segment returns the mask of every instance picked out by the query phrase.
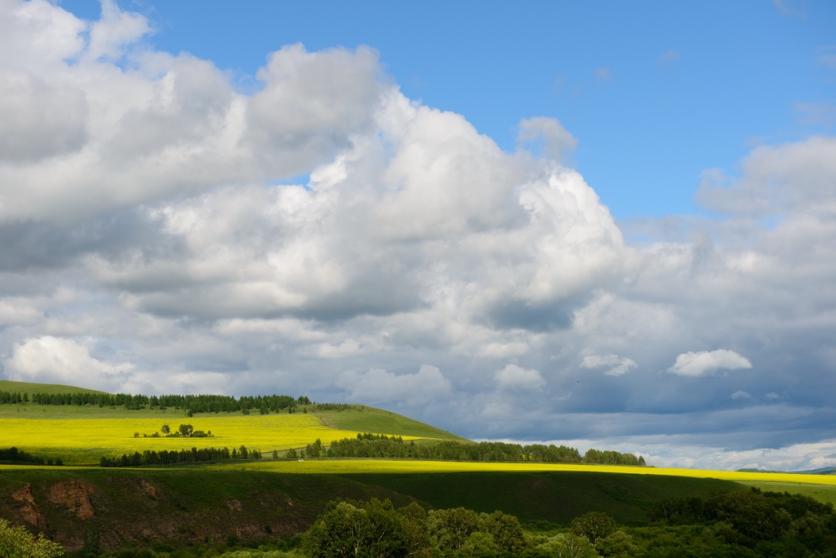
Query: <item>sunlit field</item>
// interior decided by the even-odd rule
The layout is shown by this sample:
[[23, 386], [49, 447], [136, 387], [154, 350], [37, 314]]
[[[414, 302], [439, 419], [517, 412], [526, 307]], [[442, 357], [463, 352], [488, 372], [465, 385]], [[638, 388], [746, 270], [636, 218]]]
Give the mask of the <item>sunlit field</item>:
[[358, 473], [441, 473], [468, 472], [586, 472], [690, 477], [695, 478], [710, 478], [742, 482], [748, 481], [821, 485], [836, 487], [836, 476], [824, 475], [708, 470], [654, 467], [641, 467], [579, 464], [517, 463], [437, 461], [362, 459], [331, 459], [325, 460], [271, 461], [255, 462], [221, 466], [274, 471], [285, 473], [351, 474]]
[[[67, 463], [97, 463], [101, 456], [112, 456], [148, 450], [173, 450], [212, 447], [236, 448], [242, 445], [259, 450], [263, 453], [305, 446], [319, 438], [325, 445], [331, 441], [357, 436], [357, 431], [329, 428], [312, 414], [272, 414], [268, 415], [210, 414], [185, 417], [182, 412], [175, 415], [150, 415], [139, 413], [130, 418], [123, 409], [118, 417], [108, 416], [104, 409], [102, 418], [36, 418], [38, 413], [32, 413], [31, 418], [0, 417], [0, 447], [16, 446], [31, 453], [45, 457], [61, 457]], [[174, 431], [182, 424], [190, 424], [197, 430], [212, 431], [213, 437], [200, 438], [160, 437], [141, 437], [159, 431], [164, 422]]]

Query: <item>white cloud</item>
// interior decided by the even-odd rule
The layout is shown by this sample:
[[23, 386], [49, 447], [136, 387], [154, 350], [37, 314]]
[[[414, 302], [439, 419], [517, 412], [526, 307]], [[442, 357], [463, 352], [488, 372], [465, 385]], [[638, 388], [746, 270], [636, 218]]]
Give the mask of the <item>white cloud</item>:
[[[13, 132], [0, 145], [0, 355], [12, 362], [17, 348], [49, 336], [74, 339], [78, 350], [50, 348], [84, 363], [118, 389], [189, 391], [199, 386], [235, 393], [278, 391], [397, 407], [466, 435], [624, 436], [675, 429], [713, 445], [719, 433], [729, 433], [720, 446], [784, 445], [800, 436], [818, 440], [832, 430], [836, 325], [836, 139], [824, 136], [757, 148], [741, 161], [739, 175], [709, 172], [697, 198], [716, 213], [617, 222], [581, 174], [566, 162], [575, 138], [556, 121], [541, 117], [520, 122], [521, 142], [542, 141], [544, 149], [505, 151], [461, 116], [408, 99], [385, 74], [375, 52], [367, 48], [308, 51], [294, 44], [269, 54], [250, 92], [209, 60], [156, 50], [148, 21], [108, 4], [100, 22], [83, 21], [50, 2], [5, 2], [0, 12], [0, 121]], [[528, 373], [530, 391], [499, 389], [497, 375], [509, 361], [549, 374], [547, 383]], [[738, 358], [718, 357], [715, 351], [686, 355], [661, 379], [673, 356], [696, 341], [700, 347], [734, 347]], [[758, 364], [758, 374], [719, 374], [710, 382], [694, 382], [680, 373], [706, 374], [751, 362]], [[737, 390], [752, 394], [745, 405], [728, 397]], [[519, 398], [535, 402], [520, 411]], [[579, 367], [603, 372], [579, 375]]]
[[542, 153], [555, 161], [565, 161], [567, 156], [573, 152], [577, 145], [577, 140], [557, 119], [548, 117], [531, 117], [520, 121], [517, 142], [524, 145], [540, 143]]
[[751, 394], [746, 391], [742, 390], [737, 390], [730, 395], [731, 399], [737, 401], [747, 400], [751, 399]]
[[116, 363], [98, 359], [91, 355], [89, 347], [73, 340], [49, 336], [36, 337], [15, 345], [13, 355], [4, 362], [6, 372], [10, 379], [25, 381], [60, 382], [92, 387], [111, 388], [120, 383], [122, 378], [135, 367], [130, 363]]
[[0, 163], [7, 161], [33, 161], [78, 150], [86, 140], [87, 102], [82, 91], [74, 87], [51, 84], [27, 72], [5, 72], [0, 75], [0, 119], [3, 123], [3, 132], [0, 136]]
[[755, 469], [771, 471], [808, 471], [820, 468], [833, 466], [836, 455], [836, 439], [830, 438], [812, 443], [799, 443], [773, 448], [760, 448], [739, 450], [723, 447], [691, 444], [670, 436], [638, 436], [626, 441], [614, 438], [538, 440], [537, 443], [567, 445], [585, 451], [591, 448], [606, 448], [643, 455], [649, 465], [660, 467], [681, 467], [697, 469], [736, 470], [743, 469]]
[[539, 371], [534, 369], [524, 368], [514, 364], [509, 364], [495, 372], [495, 379], [499, 387], [503, 389], [518, 390], [539, 390], [545, 387], [546, 383]]
[[89, 44], [86, 54], [90, 59], [107, 58], [115, 59], [121, 57], [124, 46], [133, 43], [151, 31], [150, 26], [146, 18], [138, 14], [121, 11], [116, 4], [115, 0], [101, 0], [101, 7], [102, 14], [100, 20], [93, 24], [89, 34]]
[[717, 172], [707, 174], [697, 194], [697, 200], [709, 209], [736, 214], [760, 216], [767, 215], [777, 215], [800, 211], [821, 214], [833, 212], [836, 201], [836, 137], [813, 137], [803, 141], [777, 146], [762, 146], [755, 149], [742, 162], [743, 174], [738, 180], [732, 180]]
[[451, 395], [453, 386], [437, 367], [423, 364], [416, 373], [397, 374], [381, 369], [372, 369], [365, 372], [345, 372], [337, 378], [337, 385], [345, 390], [350, 401], [363, 402], [399, 402], [410, 406], [427, 404], [445, 399]]
[[611, 376], [620, 376], [625, 374], [637, 367], [637, 363], [629, 358], [613, 354], [590, 354], [584, 356], [581, 362], [581, 367], [588, 369], [605, 369], [604, 373]]
[[8, 298], [0, 298], [0, 323], [7, 326], [37, 323], [43, 314], [34, 301], [19, 297], [12, 297]]
[[735, 370], [752, 368], [752, 364], [748, 359], [734, 351], [726, 349], [719, 349], [711, 351], [688, 352], [678, 355], [675, 362], [670, 368], [670, 372], [682, 376], [697, 377], [707, 375], [720, 370]]

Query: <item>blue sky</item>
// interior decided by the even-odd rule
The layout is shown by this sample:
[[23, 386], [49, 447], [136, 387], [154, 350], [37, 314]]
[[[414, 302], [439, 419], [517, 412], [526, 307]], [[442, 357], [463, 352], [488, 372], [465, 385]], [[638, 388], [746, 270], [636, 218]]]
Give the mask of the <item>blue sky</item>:
[[398, 411], [472, 438], [543, 440], [640, 452], [656, 465], [805, 469], [836, 464], [836, 92], [836, 8], [830, 2], [612, 3], [357, 3], [59, 2], [6, 0], [0, 11], [0, 378], [75, 384], [122, 392], [304, 393], [319, 401], [356, 401]]
[[[245, 88], [270, 52], [288, 43], [301, 42], [310, 50], [367, 45], [379, 51], [383, 66], [408, 96], [435, 107], [460, 113], [506, 149], [514, 148], [517, 122], [530, 115], [556, 116], [580, 140], [574, 162], [618, 219], [695, 212], [694, 192], [705, 168], [722, 168], [734, 172], [736, 162], [755, 145], [782, 142], [834, 131], [835, 116], [810, 123], [796, 107], [796, 103], [824, 103], [836, 99], [836, 76], [819, 61], [836, 47], [836, 3], [825, 1], [788, 1], [777, 3], [761, 0], [733, 2], [557, 2], [489, 3], [472, 1], [403, 3], [381, 2], [249, 2], [227, 7], [206, 2], [124, 2], [124, 6], [148, 15], [154, 28], [153, 43], [167, 52], [190, 52], [236, 74]], [[60, 5], [91, 19], [99, 14], [99, 2], [65, 0]]]

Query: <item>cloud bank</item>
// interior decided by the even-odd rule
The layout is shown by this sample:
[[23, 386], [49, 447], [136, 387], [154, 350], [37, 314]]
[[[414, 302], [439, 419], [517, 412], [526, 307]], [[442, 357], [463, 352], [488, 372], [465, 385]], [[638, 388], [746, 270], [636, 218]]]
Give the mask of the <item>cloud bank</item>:
[[577, 141], [557, 120], [536, 116], [521, 121], [518, 149], [506, 152], [461, 116], [407, 98], [381, 67], [378, 53], [369, 48], [309, 51], [299, 44], [279, 47], [255, 76], [256, 88], [244, 91], [213, 61], [155, 49], [149, 20], [105, 2], [101, 19], [87, 22], [50, 3], [0, 2], [0, 358], [5, 377], [71, 383], [114, 390], [305, 393], [318, 400], [363, 401], [403, 411], [469, 437], [622, 441], [664, 435], [669, 443], [771, 456], [767, 448], [804, 448], [833, 436], [836, 357], [836, 138], [820, 137], [753, 149], [735, 174], [707, 168], [696, 197], [713, 214], [618, 223], [570, 160]]

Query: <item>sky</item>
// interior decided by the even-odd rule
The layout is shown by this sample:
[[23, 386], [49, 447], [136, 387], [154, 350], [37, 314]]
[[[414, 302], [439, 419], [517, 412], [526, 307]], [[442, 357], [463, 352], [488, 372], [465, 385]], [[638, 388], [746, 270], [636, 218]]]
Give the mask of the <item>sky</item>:
[[801, 469], [836, 465], [836, 9], [831, 2], [641, 3], [341, 3], [59, 2], [0, 0], [0, 377], [138, 392], [304, 393], [317, 400], [362, 402], [404, 413], [475, 439], [551, 441], [640, 452], [656, 465]]

